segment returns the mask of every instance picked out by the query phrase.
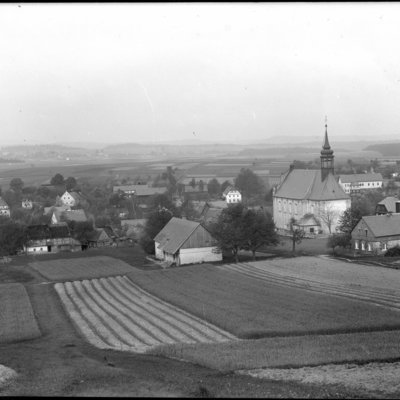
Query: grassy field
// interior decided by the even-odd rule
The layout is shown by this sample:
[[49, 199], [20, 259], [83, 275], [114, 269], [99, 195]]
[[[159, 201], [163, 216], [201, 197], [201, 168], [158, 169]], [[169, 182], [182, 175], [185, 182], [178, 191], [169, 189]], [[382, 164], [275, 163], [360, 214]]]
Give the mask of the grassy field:
[[134, 268], [123, 261], [111, 257], [103, 256], [93, 256], [93, 257], [66, 259], [56, 259], [47, 261], [31, 262], [30, 266], [50, 281], [59, 281], [85, 279], [113, 276], [126, 274], [133, 271]]
[[14, 283], [12, 284], [0, 284], [0, 343], [11, 342], [32, 339], [41, 335], [40, 331], [35, 318], [30, 301], [24, 286], [21, 284]]
[[184, 344], [160, 347], [151, 351], [151, 353], [162, 356], [178, 358], [193, 362], [225, 372], [242, 369], [269, 368], [297, 368], [303, 366], [325, 365], [331, 363], [357, 362], [361, 364], [378, 360], [400, 360], [400, 342], [399, 331], [383, 331], [381, 332], [372, 332], [326, 335], [313, 335], [290, 337], [265, 338], [256, 340], [232, 341], [227, 343], [190, 345]]
[[377, 330], [400, 328], [400, 312], [368, 303], [320, 293], [315, 293], [301, 288], [279, 285], [263, 280], [251, 278], [240, 273], [227, 270], [221, 270], [219, 266], [199, 265], [160, 271], [135, 271], [127, 275], [131, 280], [147, 291], [241, 338], [260, 338], [264, 337], [329, 333], [343, 333], [352, 331]]

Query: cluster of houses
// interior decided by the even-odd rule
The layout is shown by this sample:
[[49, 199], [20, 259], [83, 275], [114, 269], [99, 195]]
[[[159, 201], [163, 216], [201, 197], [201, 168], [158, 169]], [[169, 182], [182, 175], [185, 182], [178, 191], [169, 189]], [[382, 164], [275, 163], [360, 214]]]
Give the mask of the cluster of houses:
[[[278, 233], [288, 233], [295, 227], [302, 229], [309, 236], [328, 235], [336, 232], [340, 217], [351, 205], [351, 194], [363, 191], [383, 188], [383, 179], [380, 173], [370, 173], [334, 176], [334, 155], [328, 140], [327, 124], [325, 132], [320, 158], [320, 169], [299, 169], [291, 167], [280, 178], [273, 190], [273, 217]], [[201, 262], [220, 261], [222, 257], [215, 240], [204, 226], [217, 219], [224, 208], [242, 201], [242, 195], [234, 186], [228, 186], [223, 193], [221, 200], [212, 201], [206, 200], [192, 201], [199, 217], [194, 222], [183, 218], [172, 218], [154, 239], [156, 257], [168, 264], [174, 263], [178, 265]], [[67, 191], [57, 199], [55, 205], [44, 209], [45, 214], [52, 216], [49, 226], [33, 226], [28, 228], [28, 240], [25, 247], [26, 253], [39, 253], [81, 250], [81, 243], [74, 239], [68, 229], [67, 221], [88, 221], [87, 215], [82, 207], [86, 200], [80, 193]], [[377, 204], [375, 215], [362, 217], [352, 232], [352, 245], [355, 251], [362, 253], [380, 254], [400, 243], [400, 200], [394, 197], [388, 197]], [[165, 193], [167, 187], [154, 187], [144, 184], [118, 185], [113, 187], [113, 193], [122, 193], [131, 199], [137, 209], [141, 209], [144, 215], [149, 207], [152, 196]], [[114, 245], [117, 237], [111, 228], [96, 228], [88, 242], [89, 247]], [[191, 180], [183, 185], [183, 192], [189, 195], [194, 192], [207, 191], [207, 182], [194, 184]], [[137, 232], [143, 229], [146, 219], [122, 220], [122, 224]], [[9, 206], [0, 197], [0, 215], [10, 216]], [[32, 203], [24, 199], [22, 207], [32, 209]], [[120, 210], [119, 214], [120, 218], [126, 218], [128, 210]]]

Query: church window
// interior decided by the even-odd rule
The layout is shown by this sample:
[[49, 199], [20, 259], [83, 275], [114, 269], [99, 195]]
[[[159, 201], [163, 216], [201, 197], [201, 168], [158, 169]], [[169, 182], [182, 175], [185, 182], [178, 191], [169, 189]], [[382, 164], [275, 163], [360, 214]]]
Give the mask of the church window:
[[359, 244], [358, 240], [355, 240], [354, 245], [354, 247], [357, 251], [359, 248]]
[[372, 251], [372, 247], [371, 243], [368, 243], [368, 251]]

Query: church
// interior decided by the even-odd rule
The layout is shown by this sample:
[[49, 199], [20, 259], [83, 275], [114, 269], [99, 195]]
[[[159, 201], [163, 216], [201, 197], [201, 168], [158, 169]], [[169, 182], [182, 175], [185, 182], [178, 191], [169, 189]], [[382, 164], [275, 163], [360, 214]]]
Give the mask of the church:
[[280, 231], [289, 231], [292, 219], [295, 218], [294, 226], [303, 229], [306, 233], [315, 234], [327, 234], [334, 233], [340, 216], [345, 210], [351, 206], [351, 200], [349, 195], [345, 193], [334, 177], [334, 156], [328, 140], [327, 125], [325, 123], [325, 135], [320, 157], [321, 163], [320, 169], [294, 169], [292, 166], [282, 177], [281, 182], [273, 193], [273, 216], [276, 227]]

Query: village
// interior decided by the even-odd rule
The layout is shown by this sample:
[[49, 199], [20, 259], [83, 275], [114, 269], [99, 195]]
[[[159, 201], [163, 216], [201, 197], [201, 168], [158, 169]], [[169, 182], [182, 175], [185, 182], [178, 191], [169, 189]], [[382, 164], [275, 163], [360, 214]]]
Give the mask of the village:
[[[330, 145], [326, 124], [320, 158], [320, 169], [314, 163], [311, 168], [295, 161], [277, 177], [267, 177], [267, 181], [248, 168], [242, 168], [236, 178], [221, 178], [202, 176], [189, 176], [182, 170], [170, 167], [147, 182], [140, 177], [109, 181], [106, 187], [82, 185], [73, 177], [64, 178], [59, 172], [40, 187], [25, 187], [21, 177], [12, 178], [8, 191], [3, 189], [3, 196], [0, 200], [0, 215], [3, 232], [2, 255], [61, 253], [81, 251], [99, 247], [140, 245], [150, 255], [164, 262], [164, 266], [223, 261], [223, 254], [236, 254], [242, 250], [256, 251], [278, 243], [280, 238], [291, 238], [294, 247], [303, 240], [325, 238], [328, 247], [345, 251], [352, 256], [395, 254], [400, 242], [399, 218], [400, 203], [395, 179], [383, 179], [382, 174], [373, 170], [362, 173], [335, 175], [334, 152]], [[235, 221], [231, 218], [234, 207], [241, 210]], [[234, 238], [235, 224], [245, 224]], [[250, 222], [250, 216], [245, 213], [253, 213], [254, 221]], [[260, 224], [267, 228], [260, 234]], [[222, 229], [232, 232], [228, 235]]]

